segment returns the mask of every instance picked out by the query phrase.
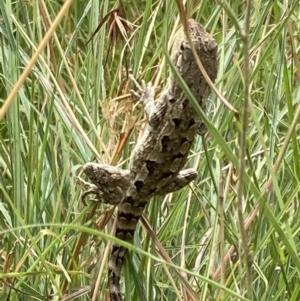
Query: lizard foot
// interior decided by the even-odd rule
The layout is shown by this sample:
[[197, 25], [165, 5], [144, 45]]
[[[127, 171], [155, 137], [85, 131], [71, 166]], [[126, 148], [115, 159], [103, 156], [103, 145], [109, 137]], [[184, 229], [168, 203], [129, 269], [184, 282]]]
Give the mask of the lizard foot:
[[156, 105], [154, 101], [155, 91], [154, 87], [153, 87], [151, 82], [147, 83], [147, 84], [143, 81], [142, 80], [141, 85], [137, 82], [135, 78], [130, 74], [129, 77], [130, 79], [135, 85], [138, 90], [138, 92], [131, 90], [131, 93], [137, 97], [143, 105], [147, 118], [148, 122], [151, 127], [155, 128], [160, 124], [163, 117], [164, 116], [167, 109], [167, 102], [159, 102], [159, 105]]

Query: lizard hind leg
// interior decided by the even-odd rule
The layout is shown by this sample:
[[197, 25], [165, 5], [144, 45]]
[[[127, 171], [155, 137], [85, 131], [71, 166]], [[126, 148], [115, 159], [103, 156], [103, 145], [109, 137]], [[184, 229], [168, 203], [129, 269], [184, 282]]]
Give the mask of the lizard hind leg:
[[108, 204], [117, 205], [124, 199], [127, 190], [130, 185], [130, 175], [129, 170], [124, 170], [110, 165], [90, 162], [83, 166], [83, 171], [91, 181], [90, 188], [82, 194], [82, 199], [84, 200], [88, 194], [95, 194], [101, 202]]
[[181, 170], [175, 178], [169, 182], [168, 182], [157, 191], [157, 194], [163, 196], [169, 193], [179, 190], [189, 184], [189, 183], [197, 178], [197, 171], [191, 168], [187, 169]]

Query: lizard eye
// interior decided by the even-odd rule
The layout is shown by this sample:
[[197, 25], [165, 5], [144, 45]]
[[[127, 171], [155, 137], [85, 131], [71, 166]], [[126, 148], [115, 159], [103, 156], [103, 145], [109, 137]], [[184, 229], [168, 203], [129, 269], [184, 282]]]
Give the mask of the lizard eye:
[[184, 51], [186, 49], [185, 44], [186, 43], [182, 42], [181, 41], [180, 50]]

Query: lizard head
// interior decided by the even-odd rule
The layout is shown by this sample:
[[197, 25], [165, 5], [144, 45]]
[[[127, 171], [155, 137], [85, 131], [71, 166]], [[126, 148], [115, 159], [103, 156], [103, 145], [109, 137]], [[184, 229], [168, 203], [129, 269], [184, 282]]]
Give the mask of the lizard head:
[[[183, 27], [181, 27], [175, 35], [174, 42], [171, 52], [171, 57], [174, 64], [189, 87], [197, 100], [199, 99], [199, 95], [205, 96], [209, 91], [205, 80], [197, 64], [189, 43], [184, 32]], [[204, 68], [212, 81], [214, 81], [217, 75], [217, 44], [213, 37], [209, 34], [201, 24], [192, 19], [188, 19], [188, 29], [192, 42]], [[175, 80], [172, 75], [172, 80]]]

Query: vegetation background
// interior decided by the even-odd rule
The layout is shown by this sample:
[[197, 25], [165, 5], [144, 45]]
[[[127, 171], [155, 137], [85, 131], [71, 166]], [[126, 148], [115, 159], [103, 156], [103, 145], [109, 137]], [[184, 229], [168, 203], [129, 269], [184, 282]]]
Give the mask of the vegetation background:
[[[164, 198], [155, 198], [146, 208], [145, 215], [137, 232], [123, 269], [122, 291], [126, 300], [300, 300], [299, 182], [300, 176], [299, 145], [299, 89], [300, 79], [299, 60], [300, 2], [296, 0], [263, 1], [207, 0], [187, 1], [185, 12], [181, 1], [92, 0], [88, 1], [10, 1], [0, 1], [0, 163], [0, 300], [107, 300], [107, 277], [106, 270], [114, 220], [114, 209], [106, 205], [88, 201], [85, 207], [81, 200], [81, 193], [89, 187], [79, 180], [82, 164], [97, 160], [126, 168], [131, 150], [138, 139], [144, 124], [143, 111], [140, 105], [132, 102], [129, 92], [128, 72], [133, 72], [138, 80], [152, 81], [159, 91], [164, 87], [168, 73], [166, 50], [179, 23], [179, 15], [191, 16], [203, 24], [219, 43], [219, 72], [215, 86], [239, 113], [234, 113], [213, 92], [207, 102], [207, 125], [209, 132], [204, 139], [197, 138], [188, 163], [199, 171], [199, 177], [192, 185]], [[56, 30], [39, 55], [37, 50], [43, 38], [57, 24]], [[16, 97], [9, 96], [23, 72], [27, 72]], [[62, 20], [52, 23], [63, 6], [66, 14]], [[30, 74], [30, 60], [34, 55], [37, 59]], [[100, 30], [92, 36], [99, 24]]]

